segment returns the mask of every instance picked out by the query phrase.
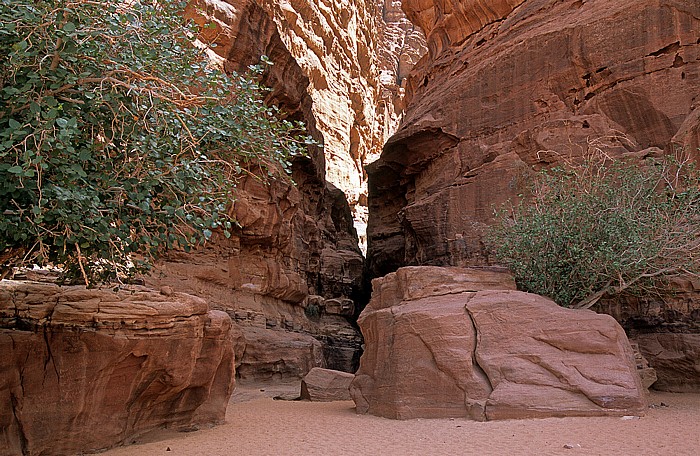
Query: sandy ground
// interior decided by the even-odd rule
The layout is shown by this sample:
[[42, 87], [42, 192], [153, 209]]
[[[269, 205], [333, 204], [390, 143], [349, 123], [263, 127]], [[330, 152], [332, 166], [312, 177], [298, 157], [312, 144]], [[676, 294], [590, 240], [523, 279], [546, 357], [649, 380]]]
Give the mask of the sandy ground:
[[209, 429], [186, 433], [159, 431], [137, 440], [135, 444], [106, 451], [106, 456], [138, 455], [191, 456], [242, 455], [322, 455], [326, 456], [347, 455], [508, 455], [700, 455], [700, 394], [652, 393], [649, 401], [652, 406], [644, 418], [560, 418], [529, 420], [514, 420], [482, 423], [459, 419], [420, 419], [400, 421], [355, 414], [353, 402], [315, 403], [271, 399], [278, 395], [294, 396], [299, 390], [299, 383], [290, 384], [262, 385], [239, 385], [231, 400], [225, 424]]

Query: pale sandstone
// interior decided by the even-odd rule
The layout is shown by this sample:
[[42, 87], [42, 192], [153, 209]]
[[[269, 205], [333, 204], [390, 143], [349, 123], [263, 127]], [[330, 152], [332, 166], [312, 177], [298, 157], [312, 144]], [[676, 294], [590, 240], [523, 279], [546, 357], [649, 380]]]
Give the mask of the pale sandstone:
[[376, 293], [358, 320], [365, 339], [366, 348], [350, 390], [358, 412], [399, 419], [449, 417], [464, 417], [481, 420], [562, 416], [619, 415], [643, 415], [646, 404], [632, 349], [623, 330], [612, 317], [591, 312], [563, 309], [549, 299], [513, 290], [510, 281], [503, 280], [500, 286], [494, 279], [489, 285], [495, 289], [487, 292], [474, 276], [471, 288], [464, 279], [458, 280], [463, 286], [459, 290], [437, 287], [423, 286], [424, 292], [413, 297], [386, 290], [400, 290], [412, 285], [410, 278], [420, 276], [424, 284], [429, 284], [431, 276], [438, 285], [451, 274], [460, 279], [471, 274], [469, 269], [450, 268], [433, 275], [439, 268], [409, 268], [411, 274], [404, 274], [402, 269], [372, 282]]
[[278, 105], [291, 116], [305, 121], [311, 132], [324, 146], [324, 152], [315, 157], [320, 175], [345, 192], [352, 207], [360, 202], [360, 197], [366, 190], [363, 165], [377, 156], [387, 137], [394, 131], [402, 109], [400, 82], [424, 51], [424, 37], [405, 17], [398, 1], [380, 0], [324, 1], [292, 0], [281, 2], [270, 0], [198, 0], [189, 5], [188, 14], [201, 24], [209, 22], [214, 25], [202, 31], [201, 40], [218, 45], [213, 50], [229, 70], [243, 70], [251, 63], [258, 63], [260, 55], [266, 54], [275, 65], [267, 72], [265, 83], [273, 89], [268, 101]]

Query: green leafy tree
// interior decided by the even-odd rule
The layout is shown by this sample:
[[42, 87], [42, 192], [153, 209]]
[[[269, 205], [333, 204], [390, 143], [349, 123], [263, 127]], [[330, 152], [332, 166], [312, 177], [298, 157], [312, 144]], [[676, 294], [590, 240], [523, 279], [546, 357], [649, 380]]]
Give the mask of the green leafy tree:
[[497, 215], [497, 222], [487, 235], [487, 242], [499, 261], [511, 267], [520, 289], [550, 297], [562, 306], [589, 308], [604, 296], [655, 293], [665, 290], [667, 279], [680, 275], [698, 276], [700, 272], [700, 174], [689, 162], [669, 159], [640, 165], [624, 161], [608, 161], [588, 161], [578, 166], [541, 171], [533, 180], [531, 194], [518, 205], [503, 208]]
[[86, 283], [98, 283], [147, 269], [150, 260], [170, 248], [186, 248], [207, 240], [215, 229], [230, 237], [233, 222], [228, 214], [229, 194], [238, 174], [252, 163], [268, 163], [288, 168], [291, 157], [305, 152], [309, 138], [296, 136], [301, 126], [278, 119], [276, 109], [263, 104], [265, 90], [255, 81], [259, 68], [246, 76], [224, 74], [209, 63], [202, 45], [196, 41], [197, 30], [179, 15], [186, 3], [143, 0], [125, 2], [0, 0], [0, 265], [6, 273], [12, 267], [35, 263], [63, 265], [68, 278], [82, 277]]

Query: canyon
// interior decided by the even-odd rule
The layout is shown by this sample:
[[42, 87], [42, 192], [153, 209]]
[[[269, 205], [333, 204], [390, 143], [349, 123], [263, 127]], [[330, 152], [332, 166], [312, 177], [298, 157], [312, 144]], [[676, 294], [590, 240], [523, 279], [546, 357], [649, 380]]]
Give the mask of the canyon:
[[[27, 417], [36, 403], [21, 405], [22, 389], [39, 389], [40, 378], [55, 386], [51, 405], [77, 392], [61, 390], [60, 350], [71, 355], [84, 374], [91, 360], [105, 366], [97, 386], [86, 387], [74, 411], [82, 423], [96, 423], [98, 413], [86, 403], [98, 396], [117, 415], [126, 413], [104, 394], [106, 386], [119, 383], [117, 391], [143, 413], [128, 428], [113, 426], [105, 439], [81, 448], [105, 448], [149, 427], [220, 422], [223, 411], [211, 403], [225, 403], [236, 382], [300, 379], [316, 367], [356, 373], [365, 342], [357, 321], [377, 319], [361, 313], [370, 299], [373, 278], [382, 293], [371, 297], [376, 307], [397, 275], [413, 296], [386, 307], [413, 306], [431, 293], [455, 308], [445, 315], [430, 315], [430, 305], [419, 308], [421, 321], [461, 318], [468, 323], [459, 289], [450, 289], [452, 276], [439, 280], [452, 267], [499, 270], [481, 238], [499, 204], [518, 199], [533, 172], [596, 154], [644, 158], [683, 151], [698, 159], [700, 144], [700, 4], [695, 0], [493, 0], [192, 0], [184, 14], [202, 26], [200, 39], [216, 63], [229, 72], [245, 72], [250, 65], [263, 64], [268, 103], [277, 105], [288, 120], [301, 121], [318, 144], [292, 162], [290, 177], [280, 170], [252, 166], [238, 178], [230, 214], [239, 224], [229, 239], [215, 232], [207, 244], [191, 252], [169, 252], [133, 296], [126, 291], [59, 290], [53, 285], [25, 282], [21, 291], [8, 284], [0, 292], [0, 345], [15, 352], [2, 369], [14, 374], [0, 391], [13, 408], [0, 416], [9, 433], [1, 436], [17, 451], [26, 448], [31, 429], [20, 429], [22, 405]], [[657, 373], [659, 390], [700, 392], [700, 282], [682, 279], [667, 299], [602, 300], [596, 310], [614, 316]], [[488, 334], [490, 288], [468, 289], [484, 301], [474, 302], [469, 319], [487, 321], [479, 331]], [[421, 297], [422, 272], [405, 279], [406, 266], [430, 267], [435, 281]], [[158, 386], [179, 411], [170, 417], [150, 394]], [[479, 395], [477, 415], [518, 416], [507, 407], [488, 411]], [[116, 345], [117, 361], [90, 356], [109, 344]], [[509, 304], [523, 298], [510, 282], [500, 288]], [[615, 332], [615, 350], [629, 359], [623, 333]], [[144, 352], [160, 354], [179, 368], [172, 372]], [[70, 435], [61, 443], [67, 451], [79, 448]], [[88, 385], [90, 377], [70, 378], [75, 385]], [[36, 453], [49, 444], [32, 438]], [[402, 414], [390, 407], [381, 412], [388, 416]], [[639, 411], [645, 404], [635, 398], [632, 409]], [[501, 376], [495, 363], [490, 375]], [[14, 350], [27, 340], [27, 350]], [[152, 369], [139, 375], [142, 364]]]

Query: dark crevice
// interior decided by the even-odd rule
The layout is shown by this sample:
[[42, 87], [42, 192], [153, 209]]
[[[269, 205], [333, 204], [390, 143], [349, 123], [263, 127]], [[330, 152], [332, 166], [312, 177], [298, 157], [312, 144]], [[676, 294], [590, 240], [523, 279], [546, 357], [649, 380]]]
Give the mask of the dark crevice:
[[22, 421], [18, 415], [17, 416], [17, 411], [19, 407], [19, 401], [17, 397], [13, 394], [10, 395], [12, 412], [18, 431], [19, 442], [22, 455], [28, 455], [29, 453], [28, 441], [24, 427]]
[[680, 49], [680, 42], [677, 41], [666, 46], [665, 47], [658, 50], [647, 55], [648, 57], [653, 56], [660, 56], [660, 55], [673, 53]]
[[[56, 375], [57, 384], [60, 384], [60, 375], [52, 351], [51, 344], [48, 333], [49, 332], [49, 328], [45, 326], [43, 329], [43, 335], [44, 341], [46, 348], [46, 357], [44, 361], [44, 372], [47, 372], [49, 363], [51, 363], [53, 367], [53, 370]], [[46, 375], [44, 375], [44, 379], [42, 381], [46, 381]]]

